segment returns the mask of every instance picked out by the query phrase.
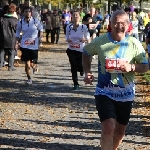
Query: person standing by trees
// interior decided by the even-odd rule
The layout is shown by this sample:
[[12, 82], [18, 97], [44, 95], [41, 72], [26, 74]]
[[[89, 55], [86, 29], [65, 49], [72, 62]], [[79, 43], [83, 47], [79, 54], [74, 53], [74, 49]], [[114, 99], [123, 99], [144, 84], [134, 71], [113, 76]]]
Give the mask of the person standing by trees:
[[[48, 11], [46, 18], [46, 22], [45, 20], [46, 24], [46, 42], [50, 43], [49, 42], [49, 34], [51, 33], [52, 35], [51, 30], [52, 32], [52, 22], [51, 15], [52, 15], [51, 11]], [[52, 43], [52, 39], [51, 37], [51, 41]]]
[[3, 15], [4, 16], [0, 18], [0, 48], [1, 64], [1, 68], [3, 67], [4, 63], [4, 55], [7, 54], [8, 54], [8, 71], [13, 71], [15, 70], [14, 67], [15, 49], [15, 44], [16, 38], [15, 40], [16, 29], [18, 21], [18, 20], [15, 16], [14, 18], [14, 13], [16, 10], [16, 5], [12, 3], [9, 5], [8, 6], [7, 13]]
[[[57, 45], [59, 42], [60, 28], [61, 24], [60, 26], [61, 20], [61, 18], [59, 14], [58, 13], [57, 9], [56, 8], [51, 16], [51, 21], [52, 29], [51, 33], [52, 31], [51, 35], [52, 43], [55, 43], [55, 41]], [[56, 34], [56, 38], [55, 36]]]

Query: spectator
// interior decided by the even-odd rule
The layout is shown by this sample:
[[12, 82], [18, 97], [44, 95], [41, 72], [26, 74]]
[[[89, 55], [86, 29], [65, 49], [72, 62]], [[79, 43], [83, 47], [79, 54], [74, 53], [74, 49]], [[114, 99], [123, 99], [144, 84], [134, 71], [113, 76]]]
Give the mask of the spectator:
[[139, 14], [142, 18], [143, 19], [145, 15], [145, 14], [143, 10], [141, 10]]
[[129, 7], [131, 15], [134, 11], [135, 9], [135, 7], [133, 5], [133, 3], [131, 3]]
[[143, 37], [144, 39], [143, 35], [144, 37], [144, 33], [143, 33], [145, 28], [144, 23], [144, 22], [141, 16], [139, 16], [138, 19], [139, 23], [138, 27], [139, 31], [139, 41], [142, 42], [143, 42]]
[[[49, 42], [49, 34], [51, 33], [52, 27], [51, 15], [52, 15], [51, 11], [48, 11], [48, 13], [46, 19], [46, 42]], [[51, 41], [52, 43], [52, 38]]]
[[[57, 10], [55, 9], [52, 16], [51, 15], [52, 28], [52, 32], [51, 30], [52, 34], [51, 35], [52, 43], [55, 43], [56, 41], [56, 44], [59, 44], [59, 40], [60, 30], [61, 23], [60, 25], [61, 19], [61, 17], [59, 15]], [[55, 36], [56, 34], [56, 38]]]
[[132, 32], [132, 36], [139, 40], [138, 33], [138, 28], [139, 22], [137, 18], [137, 16], [135, 12], [132, 13], [132, 17], [131, 21], [133, 29]]
[[8, 6], [8, 8], [7, 13], [1, 18], [0, 25], [0, 48], [1, 64], [1, 68], [3, 67], [4, 59], [5, 54], [8, 54], [8, 71], [13, 71], [15, 70], [14, 67], [15, 48], [15, 38], [16, 28], [18, 21], [16, 17], [14, 17], [14, 13], [16, 10], [16, 5], [12, 3]]
[[146, 26], [150, 21], [148, 14], [149, 13], [145, 13], [145, 16], [143, 18], [144, 26]]
[[149, 30], [147, 35], [146, 38], [146, 43], [148, 51], [148, 58], [149, 68], [150, 70], [150, 30]]

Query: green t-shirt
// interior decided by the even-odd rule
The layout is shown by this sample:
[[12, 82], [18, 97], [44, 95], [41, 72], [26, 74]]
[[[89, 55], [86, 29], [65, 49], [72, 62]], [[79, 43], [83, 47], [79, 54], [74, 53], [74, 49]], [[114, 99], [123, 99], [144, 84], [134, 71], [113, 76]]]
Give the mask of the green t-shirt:
[[110, 33], [106, 33], [106, 34], [96, 38], [90, 43], [84, 47], [84, 53], [88, 54], [89, 55], [98, 55], [99, 64], [98, 65], [98, 83], [96, 89], [95, 95], [105, 95], [111, 98], [112, 99], [120, 101], [132, 101], [134, 98], [135, 93], [134, 84], [134, 72], [122, 73], [114, 73], [106, 72], [105, 66], [106, 60], [106, 58], [110, 58], [115, 59], [120, 58], [127, 59], [127, 60], [130, 64], [134, 64], [138, 63], [142, 64], [146, 64], [148, 63], [145, 51], [141, 43], [135, 38], [127, 35], [123, 40], [119, 42], [115, 41], [111, 38]]
[[85, 15], [84, 11], [83, 13], [82, 11], [80, 14], [81, 19], [80, 22], [82, 22], [82, 20]]

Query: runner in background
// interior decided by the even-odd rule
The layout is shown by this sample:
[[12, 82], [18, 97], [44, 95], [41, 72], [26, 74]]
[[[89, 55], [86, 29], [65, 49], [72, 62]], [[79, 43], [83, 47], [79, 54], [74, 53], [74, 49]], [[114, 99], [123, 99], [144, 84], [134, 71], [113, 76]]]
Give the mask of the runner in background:
[[80, 10], [80, 16], [81, 20], [80, 18], [80, 23], [82, 23], [83, 17], [84, 19], [85, 13], [83, 12], [83, 8], [80, 8], [79, 12]]
[[83, 76], [82, 58], [83, 47], [85, 46], [85, 42], [89, 40], [90, 38], [90, 37], [87, 26], [82, 24], [80, 24], [80, 16], [79, 11], [74, 11], [72, 17], [73, 23], [68, 25], [66, 29], [66, 40], [68, 43], [68, 48], [66, 52], [68, 56], [71, 67], [72, 78], [74, 85], [73, 90], [79, 90], [79, 88], [78, 77], [77, 72], [80, 72], [80, 75]]
[[96, 10], [96, 14], [99, 21], [100, 21], [96, 29], [97, 29], [97, 33], [96, 36], [99, 36], [101, 27], [102, 25], [103, 18], [101, 14], [98, 10]]
[[[20, 33], [23, 32], [23, 34], [21, 39], [20, 48], [22, 52], [21, 60], [25, 62], [25, 70], [28, 80], [27, 79], [27, 84], [32, 84], [30, 68], [32, 67], [33, 68], [33, 72], [34, 74], [37, 70], [38, 51], [39, 45], [39, 38], [42, 39], [43, 35], [43, 28], [40, 21], [36, 19], [34, 19], [31, 15], [31, 11], [32, 11], [30, 7], [24, 7], [22, 11], [23, 11], [24, 15], [24, 17], [22, 20], [18, 22], [16, 34], [16, 48], [18, 48], [19, 41], [20, 37]], [[40, 34], [39, 36], [39, 32], [40, 30]]]
[[105, 29], [105, 25], [107, 30], [108, 28], [110, 18], [110, 14], [109, 16], [108, 12], [107, 10], [104, 16], [103, 31]]
[[100, 22], [100, 20], [95, 13], [96, 13], [96, 11], [94, 7], [90, 8], [90, 13], [86, 14], [83, 18], [82, 23], [83, 21], [83, 24], [87, 25], [90, 35], [92, 41], [96, 36], [97, 30], [96, 29], [98, 25]]
[[[90, 35], [91, 39], [90, 38], [91, 41], [96, 37], [98, 30], [96, 29], [100, 22], [101, 21], [99, 17], [97, 16], [96, 11], [94, 7], [92, 7], [91, 9], [90, 7], [90, 12], [84, 16], [83, 20], [83, 24], [87, 25]], [[94, 54], [93, 59], [96, 59], [95, 55]]]
[[65, 9], [63, 14], [62, 15], [62, 23], [64, 31], [64, 34], [66, 34], [66, 29], [67, 25], [71, 22], [71, 14], [67, 12], [69, 11], [66, 9]]

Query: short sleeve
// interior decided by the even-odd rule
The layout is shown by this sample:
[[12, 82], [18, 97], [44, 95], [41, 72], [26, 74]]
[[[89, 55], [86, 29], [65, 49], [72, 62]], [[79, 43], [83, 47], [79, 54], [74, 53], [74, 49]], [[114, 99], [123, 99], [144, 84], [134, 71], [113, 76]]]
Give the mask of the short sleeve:
[[43, 25], [38, 19], [37, 21], [38, 27], [37, 27], [39, 31], [43, 32]]
[[89, 16], [85, 15], [82, 20], [83, 21], [87, 21], [88, 17]]
[[88, 55], [93, 56], [93, 55], [97, 55], [96, 44], [97, 39], [98, 37], [94, 39], [93, 39], [91, 43], [87, 44], [83, 49], [83, 52]]
[[83, 29], [84, 37], [86, 40], [90, 39], [90, 34], [86, 25], [83, 25]]

